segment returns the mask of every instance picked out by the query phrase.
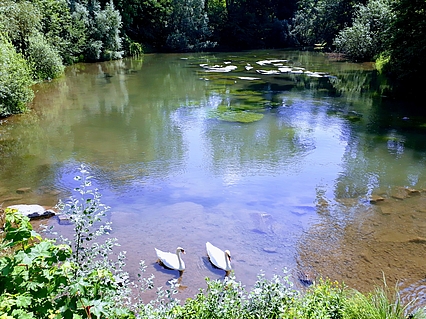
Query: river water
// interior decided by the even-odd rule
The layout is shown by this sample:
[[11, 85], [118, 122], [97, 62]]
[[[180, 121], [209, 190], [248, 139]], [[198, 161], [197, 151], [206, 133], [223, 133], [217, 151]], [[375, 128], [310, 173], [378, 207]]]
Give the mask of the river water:
[[[178, 274], [157, 266], [154, 247], [173, 252], [179, 245], [186, 249], [182, 299], [193, 295], [205, 286], [204, 277], [222, 278], [224, 273], [211, 267], [205, 256], [205, 241], [231, 251], [236, 278], [250, 287], [262, 270], [268, 277], [287, 268], [297, 284], [300, 271], [315, 277], [322, 276], [341, 281], [361, 291], [369, 291], [386, 280], [388, 285], [399, 285], [406, 302], [418, 297], [417, 304], [425, 304], [426, 282], [426, 116], [407, 110], [414, 105], [390, 100], [371, 91], [383, 84], [371, 64], [356, 64], [334, 59], [322, 53], [272, 50], [237, 53], [193, 54], [147, 54], [140, 58], [92, 64], [79, 64], [68, 67], [63, 78], [35, 85], [36, 95], [31, 112], [2, 120], [0, 127], [0, 201], [3, 207], [14, 204], [38, 204], [50, 207], [72, 195], [79, 166], [85, 164], [102, 196], [102, 201], [110, 207], [108, 218], [123, 250], [127, 251], [129, 273], [135, 278], [140, 260], [146, 260], [148, 274], [154, 273], [156, 285], [164, 286]], [[71, 228], [53, 219], [49, 221], [58, 232], [69, 233]]]

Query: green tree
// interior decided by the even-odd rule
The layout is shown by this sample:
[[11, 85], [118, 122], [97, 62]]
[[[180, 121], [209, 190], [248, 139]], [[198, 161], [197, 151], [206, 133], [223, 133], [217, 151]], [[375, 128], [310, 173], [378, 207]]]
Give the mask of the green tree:
[[357, 5], [352, 27], [347, 27], [341, 30], [334, 41], [334, 44], [338, 51], [342, 52], [353, 60], [360, 61], [372, 60], [382, 52], [387, 50], [388, 40], [391, 35], [390, 28], [395, 17], [394, 13], [392, 9], [392, 4], [396, 0], [371, 0], [365, 5]]
[[28, 38], [29, 44], [26, 52], [28, 61], [32, 67], [33, 71], [33, 79], [38, 80], [43, 80], [57, 78], [62, 74], [64, 70], [64, 66], [62, 62], [62, 59], [58, 51], [48, 43], [44, 36], [40, 32]]
[[226, 48], [237, 49], [283, 47], [289, 45], [289, 21], [295, 9], [295, 1], [273, 0], [226, 0], [225, 4], [227, 17], [223, 28], [221, 31], [221, 45]]
[[298, 0], [298, 7], [293, 20], [293, 34], [297, 39], [301, 45], [313, 45], [319, 43], [331, 45], [338, 32], [348, 25], [351, 25], [352, 17], [356, 4], [362, 4], [366, 3], [366, 0]]
[[49, 41], [49, 30], [45, 21], [47, 6], [41, 6], [42, 0], [32, 3], [28, 1], [15, 2], [7, 1], [0, 5], [0, 19], [4, 34], [6, 34], [13, 44], [17, 52], [22, 53], [23, 57], [28, 60], [28, 64], [32, 69], [33, 78], [36, 80], [42, 80], [59, 76], [63, 71], [63, 65], [61, 56], [56, 47], [61, 47], [61, 43], [56, 36]]
[[168, 35], [169, 30], [168, 28], [171, 11], [171, 0], [132, 0], [128, 1], [124, 0], [115, 0], [115, 3], [122, 16], [124, 34], [129, 37], [134, 41], [141, 43], [156, 50], [161, 50], [165, 45]]
[[204, 0], [172, 0], [172, 12], [169, 27], [171, 31], [166, 42], [167, 47], [172, 50], [183, 51], [198, 51], [214, 47], [216, 43], [212, 43], [209, 39], [211, 35], [211, 31], [209, 27], [209, 21], [204, 6]]
[[41, 31], [41, 22], [42, 14], [35, 5], [27, 1], [21, 1], [17, 2], [9, 0], [5, 0], [0, 3], [0, 31], [8, 37], [18, 52], [23, 54], [25, 56], [28, 45], [29, 37], [36, 32]]
[[123, 56], [120, 33], [121, 23], [121, 16], [118, 10], [116, 10], [112, 1], [107, 2], [103, 10], [99, 1], [95, 0], [84, 0], [82, 1], [73, 3], [71, 11], [74, 21], [78, 20], [82, 21], [81, 27], [82, 27], [83, 35], [86, 39], [85, 44], [84, 55], [86, 60], [91, 61], [115, 59], [121, 58]]
[[392, 80], [395, 88], [395, 93], [402, 94], [405, 98], [409, 96], [413, 97], [417, 97], [422, 91], [426, 69], [426, 0], [399, 0], [395, 2], [393, 7], [396, 15], [391, 31], [392, 36], [390, 37], [389, 51], [383, 54], [388, 57], [389, 61], [387, 65], [385, 65], [384, 70]]
[[15, 48], [5, 35], [0, 33], [0, 113], [0, 117], [2, 117], [23, 112], [27, 109], [26, 104], [33, 99], [34, 94], [30, 87], [33, 82], [31, 76], [31, 71], [26, 61], [21, 54], [16, 52]]
[[212, 30], [212, 41], [218, 43], [219, 46], [221, 43], [221, 35], [227, 19], [227, 12], [225, 0], [206, 0], [205, 5], [206, 11], [209, 18], [209, 24]]
[[42, 15], [41, 20], [41, 33], [45, 36], [47, 43], [53, 47], [61, 56], [65, 64], [71, 64], [74, 62], [78, 61], [78, 56], [83, 50], [86, 38], [83, 34], [84, 26], [79, 20], [75, 19], [73, 20], [67, 0], [30, 0], [38, 9]]

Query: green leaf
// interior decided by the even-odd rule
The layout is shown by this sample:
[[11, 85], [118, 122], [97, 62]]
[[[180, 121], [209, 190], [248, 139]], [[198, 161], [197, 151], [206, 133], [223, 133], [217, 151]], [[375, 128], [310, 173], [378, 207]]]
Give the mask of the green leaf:
[[35, 318], [32, 312], [29, 312], [19, 309], [12, 311], [13, 318], [16, 319], [30, 319]]
[[30, 281], [31, 282], [26, 282], [25, 287], [26, 285], [27, 290], [32, 291], [36, 291], [43, 287], [44, 285], [43, 283]]
[[100, 300], [95, 300], [91, 302], [88, 302], [88, 304], [91, 304], [90, 311], [91, 313], [99, 318], [101, 318], [102, 315], [104, 315], [108, 317], [109, 314], [105, 307], [108, 306], [108, 303]]
[[16, 306], [20, 308], [24, 308], [29, 306], [31, 304], [32, 298], [27, 292], [26, 294], [22, 295], [18, 295], [16, 298]]
[[39, 258], [50, 258], [53, 256], [54, 256], [51, 251], [52, 246], [53, 246], [51, 242], [47, 241], [43, 241], [37, 244], [32, 247], [30, 253], [28, 254], [34, 258], [34, 259]]

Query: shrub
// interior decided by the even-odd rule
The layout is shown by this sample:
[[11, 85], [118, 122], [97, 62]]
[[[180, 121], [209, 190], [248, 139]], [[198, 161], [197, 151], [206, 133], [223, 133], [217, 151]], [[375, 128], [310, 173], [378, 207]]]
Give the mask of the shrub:
[[357, 291], [353, 290], [347, 294], [346, 302], [345, 315], [345, 319], [365, 319], [369, 318], [386, 319], [400, 319], [409, 318], [416, 319], [425, 318], [425, 312], [423, 308], [416, 312], [408, 314], [407, 309], [411, 304], [411, 302], [406, 305], [403, 305], [397, 286], [392, 289], [387, 285], [384, 277], [383, 287], [376, 287], [373, 292], [365, 295]]
[[300, 0], [297, 2], [298, 8], [294, 16], [292, 34], [302, 45], [312, 45], [320, 43], [324, 43], [328, 46], [331, 45], [338, 32], [344, 28], [344, 26], [351, 22], [353, 12], [354, 8], [353, 1], [347, 0]]
[[209, 27], [207, 14], [204, 10], [205, 5], [204, 0], [172, 0], [172, 13], [170, 21], [170, 30], [172, 30], [167, 39], [166, 44], [170, 50], [179, 51], [198, 51], [214, 47], [216, 44], [210, 41], [211, 31]]
[[351, 59], [361, 61], [372, 60], [379, 54], [387, 49], [388, 39], [390, 36], [390, 27], [395, 16], [391, 6], [394, 0], [371, 0], [365, 5], [357, 5], [353, 25], [345, 28], [337, 35], [334, 41], [337, 50], [343, 53]]
[[106, 60], [122, 58], [123, 53], [121, 50], [122, 46], [120, 34], [121, 22], [121, 14], [115, 9], [112, 1], [109, 1], [106, 5], [104, 9], [102, 9], [98, 1], [94, 1], [86, 6], [80, 5], [75, 7], [79, 10], [77, 12], [83, 17], [86, 26], [87, 42], [86, 51], [85, 55], [87, 60]]
[[29, 45], [27, 51], [27, 58], [33, 70], [33, 78], [36, 80], [43, 80], [56, 78], [60, 76], [64, 71], [64, 67], [61, 56], [60, 56], [58, 51], [47, 42], [45, 38], [42, 34], [37, 33], [29, 38]]
[[375, 68], [379, 71], [377, 72], [382, 73], [384, 69], [385, 69], [387, 64], [389, 63], [390, 57], [388, 53], [382, 52], [378, 57], [375, 62]]
[[81, 33], [81, 21], [73, 20], [71, 14], [70, 7], [67, 0], [30, 0], [38, 9], [42, 16], [41, 19], [41, 28], [40, 30], [46, 39], [47, 43], [58, 52], [65, 64], [70, 64], [78, 59], [75, 56], [82, 52], [82, 50], [85, 38]]
[[290, 313], [294, 307], [295, 300], [300, 299], [300, 293], [292, 288], [293, 285], [288, 276], [282, 276], [274, 275], [272, 279], [266, 279], [265, 274], [260, 274], [253, 288], [249, 293], [247, 297], [247, 301], [244, 306], [245, 311], [253, 318], [278, 318], [283, 317], [283, 314]]
[[31, 76], [30, 69], [26, 61], [21, 54], [17, 53], [13, 45], [4, 35], [0, 34], [0, 117], [7, 116], [13, 114], [21, 113], [27, 110], [27, 103], [33, 99], [34, 94], [30, 87], [33, 82]]
[[130, 42], [128, 50], [130, 55], [134, 57], [138, 57], [142, 55], [144, 53], [143, 46], [139, 43], [131, 41]]
[[69, 202], [63, 206], [74, 225], [74, 240], [58, 244], [54, 240], [44, 239], [33, 230], [28, 218], [10, 209], [6, 209], [5, 237], [2, 242], [2, 248], [15, 247], [15, 254], [0, 257], [0, 313], [17, 318], [135, 318], [128, 306], [128, 289], [127, 275], [122, 269], [124, 263], [122, 254], [118, 256], [118, 261], [114, 262], [108, 259], [115, 241], [109, 238], [105, 243], [93, 242], [107, 231], [108, 225], [95, 226], [104, 214], [106, 207], [100, 203], [97, 191], [92, 189], [85, 170], [81, 168], [83, 186], [77, 188], [80, 198], [71, 198]]
[[298, 315], [295, 317], [302, 319], [306, 318], [327, 319], [337, 319], [344, 318], [343, 314], [344, 314], [346, 298], [344, 285], [340, 284], [337, 282], [333, 282], [327, 279], [320, 279], [317, 284], [311, 286], [301, 300], [297, 311]]
[[333, 43], [336, 47], [337, 51], [344, 53], [348, 57], [356, 61], [362, 61], [370, 59], [374, 54], [374, 40], [371, 34], [369, 25], [364, 24], [355, 22], [352, 27], [346, 28], [340, 32], [336, 38]]
[[[394, 3], [393, 9], [397, 15], [391, 27], [392, 28], [389, 47], [389, 53], [390, 59], [384, 72], [393, 80], [394, 89], [394, 93], [405, 99], [411, 99], [416, 100], [423, 95], [424, 79], [424, 75], [426, 71], [426, 36], [425, 38], [426, 22], [425, 16], [426, 8], [426, 1], [418, 0], [399, 0]], [[424, 107], [420, 105], [419, 109]]]

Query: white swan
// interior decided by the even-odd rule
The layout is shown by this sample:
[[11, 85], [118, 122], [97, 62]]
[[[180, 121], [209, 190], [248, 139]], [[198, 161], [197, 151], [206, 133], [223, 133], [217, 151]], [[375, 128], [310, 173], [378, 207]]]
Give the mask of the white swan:
[[206, 244], [206, 248], [209, 259], [212, 264], [216, 267], [225, 270], [226, 272], [225, 276], [228, 276], [232, 268], [231, 265], [231, 255], [229, 250], [222, 251], [222, 250], [208, 242]]
[[181, 247], [176, 248], [176, 253], [164, 252], [156, 248], [155, 249], [158, 258], [158, 262], [166, 268], [175, 270], [179, 270], [181, 276], [185, 268], [185, 264], [181, 257], [181, 253], [185, 254], [185, 250]]

